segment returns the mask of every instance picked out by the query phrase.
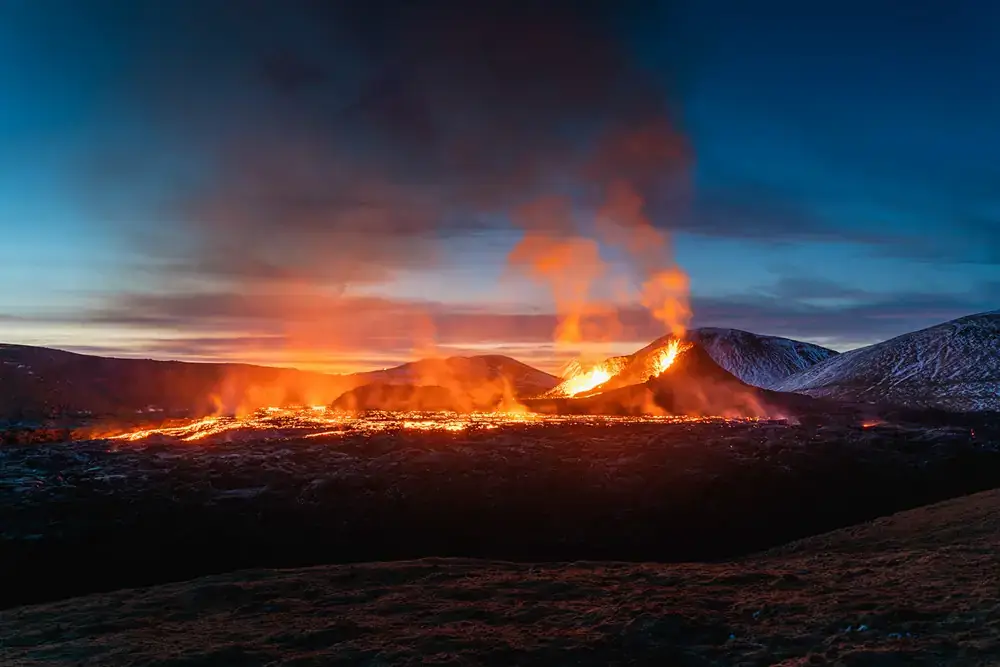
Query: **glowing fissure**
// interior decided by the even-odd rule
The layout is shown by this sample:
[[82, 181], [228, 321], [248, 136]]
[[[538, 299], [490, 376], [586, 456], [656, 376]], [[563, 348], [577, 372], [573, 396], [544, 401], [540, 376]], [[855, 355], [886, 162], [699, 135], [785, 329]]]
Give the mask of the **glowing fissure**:
[[609, 380], [613, 374], [602, 368], [598, 367], [592, 369], [588, 372], [568, 378], [561, 384], [560, 389], [561, 393], [566, 396], [574, 396], [591, 390]]
[[659, 376], [674, 364], [679, 354], [689, 348], [691, 344], [684, 344], [678, 339], [674, 339], [664, 347], [657, 351], [650, 365], [650, 374], [646, 379]]
[[491, 430], [522, 425], [550, 426], [565, 423], [585, 423], [597, 425], [617, 423], [683, 423], [728, 420], [722, 417], [663, 416], [616, 416], [546, 415], [516, 412], [471, 413], [467, 414], [409, 412], [356, 414], [335, 412], [317, 408], [272, 408], [260, 409], [247, 417], [213, 417], [195, 420], [179, 425], [136, 429], [104, 437], [108, 440], [139, 443], [164, 439], [187, 443], [211, 445], [213, 441], [244, 440], [248, 441], [312, 439], [384, 432], [457, 432]]

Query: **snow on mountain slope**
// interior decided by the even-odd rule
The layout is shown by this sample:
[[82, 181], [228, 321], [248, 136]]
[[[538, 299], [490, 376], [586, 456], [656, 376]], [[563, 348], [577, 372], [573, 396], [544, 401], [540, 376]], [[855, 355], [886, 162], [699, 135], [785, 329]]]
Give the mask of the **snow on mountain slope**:
[[[780, 337], [760, 335], [736, 329], [722, 328], [700, 328], [689, 331], [686, 336], [687, 340], [699, 344], [717, 364], [747, 384], [766, 389], [773, 389], [784, 379], [802, 370], [838, 354], [834, 351], [814, 344]], [[645, 350], [657, 349], [667, 344], [672, 337], [666, 336], [651, 343]]]
[[775, 386], [778, 390], [808, 394], [812, 396], [903, 405], [913, 407], [935, 407], [957, 411], [1000, 410], [1000, 310], [961, 318], [838, 355], [789, 377]]

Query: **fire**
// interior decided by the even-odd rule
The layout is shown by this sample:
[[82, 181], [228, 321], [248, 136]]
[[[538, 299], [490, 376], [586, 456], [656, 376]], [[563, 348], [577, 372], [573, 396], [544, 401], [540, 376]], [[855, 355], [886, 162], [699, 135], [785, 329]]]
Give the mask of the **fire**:
[[564, 398], [576, 396], [592, 390], [611, 379], [624, 368], [627, 363], [627, 357], [613, 357], [595, 365], [585, 366], [578, 361], [570, 362], [564, 369], [561, 375], [562, 382], [544, 395], [550, 397]]
[[651, 369], [650, 378], [659, 376], [669, 368], [673, 364], [680, 353], [687, 349], [691, 345], [683, 345], [679, 339], [675, 339], [659, 350], [658, 350], [650, 365]]
[[584, 392], [589, 391], [598, 386], [611, 379], [612, 374], [600, 367], [595, 367], [589, 371], [567, 378], [559, 387], [561, 393], [566, 396], [574, 396]]

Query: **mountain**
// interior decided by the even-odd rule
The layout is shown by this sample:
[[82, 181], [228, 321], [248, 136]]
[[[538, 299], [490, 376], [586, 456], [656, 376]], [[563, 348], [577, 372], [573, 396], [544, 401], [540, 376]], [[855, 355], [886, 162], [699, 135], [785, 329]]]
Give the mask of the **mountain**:
[[108, 358], [40, 347], [0, 344], [0, 418], [37, 419], [50, 416], [109, 415], [122, 416], [138, 412], [200, 414], [237, 409], [245, 404], [276, 405], [296, 402], [307, 403], [315, 397], [335, 395], [345, 390], [342, 377], [286, 369], [239, 364], [205, 363]]
[[301, 404], [328, 404], [349, 390], [368, 384], [428, 384], [462, 388], [489, 383], [521, 396], [535, 394], [556, 384], [558, 379], [505, 356], [490, 356], [424, 360], [384, 370], [348, 375], [334, 375], [253, 365], [108, 358], [33, 346], [0, 344], [0, 419], [33, 420], [56, 416], [124, 416], [143, 412], [194, 415], [236, 411], [274, 405]]
[[640, 415], [654, 414], [747, 417], [778, 416], [767, 400], [773, 393], [751, 386], [720, 366], [701, 345], [694, 343], [681, 344], [677, 344], [666, 368], [657, 365], [670, 344], [656, 348], [648, 346], [632, 355], [609, 359], [617, 373], [605, 382], [573, 396], [558, 396], [555, 391], [542, 398], [523, 401], [531, 411], [555, 414]]
[[[838, 355], [836, 351], [813, 344], [781, 337], [760, 335], [736, 329], [720, 328], [699, 328], [689, 332], [685, 338], [701, 345], [709, 355], [723, 368], [750, 385], [773, 390], [784, 379], [804, 369]], [[653, 342], [652, 346], [662, 346], [668, 339]]]
[[1000, 310], [964, 317], [835, 356], [786, 378], [774, 387], [779, 390], [837, 399], [889, 404], [919, 408], [940, 408], [957, 411], [1000, 410]]
[[456, 383], [468, 386], [475, 384], [494, 383], [503, 379], [519, 395], [532, 395], [549, 390], [559, 382], [558, 378], [509, 357], [498, 355], [482, 355], [470, 357], [453, 357], [438, 359], [425, 359], [384, 370], [360, 373], [355, 376], [365, 384], [405, 384], [417, 386], [448, 386]]
[[[453, 391], [441, 386], [400, 384], [370, 383], [355, 388], [344, 393], [332, 403], [331, 407], [338, 410], [353, 411], [458, 411], [473, 410], [480, 407], [470, 404], [463, 404], [460, 398]], [[482, 409], [490, 409], [495, 406], [482, 406]]]
[[644, 382], [653, 374], [651, 369], [660, 361], [659, 356], [673, 344], [684, 346], [697, 345], [720, 367], [746, 384], [761, 388], [770, 389], [789, 376], [839, 353], [817, 345], [779, 337], [759, 335], [735, 329], [702, 328], [689, 331], [681, 342], [671, 335], [659, 338], [631, 355], [608, 358], [600, 364], [597, 373], [608, 377], [600, 383], [583, 383], [589, 389], [581, 392], [571, 391], [582, 384], [578, 378], [588, 370], [578, 365], [568, 369], [563, 382], [548, 393], [551, 398], [572, 394], [581, 397]]
[[516, 397], [537, 395], [554, 387], [560, 379], [508, 357], [496, 355], [486, 355], [473, 357], [454, 357], [442, 359], [426, 359], [382, 371], [358, 374], [356, 378], [363, 383], [340, 396], [332, 405], [336, 409], [355, 410], [416, 411], [431, 411], [450, 410], [460, 412], [489, 411], [513, 404]]

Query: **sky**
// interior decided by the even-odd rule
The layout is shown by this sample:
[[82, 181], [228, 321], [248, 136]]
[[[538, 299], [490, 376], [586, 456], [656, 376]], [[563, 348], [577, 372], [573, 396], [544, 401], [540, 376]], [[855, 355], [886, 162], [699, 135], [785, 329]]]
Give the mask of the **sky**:
[[[732, 327], [849, 349], [1000, 305], [1000, 87], [995, 86], [1000, 6], [986, 2], [596, 0], [367, 2], [175, 0], [0, 0], [0, 340], [119, 356], [268, 363], [347, 372], [391, 365], [427, 354], [503, 353], [551, 371], [574, 356], [626, 353], [669, 331], [672, 325]], [[683, 301], [681, 310], [660, 318], [646, 297], [659, 276], [683, 274], [690, 291], [661, 298]], [[583, 322], [578, 336], [555, 340], [576, 315]]]

